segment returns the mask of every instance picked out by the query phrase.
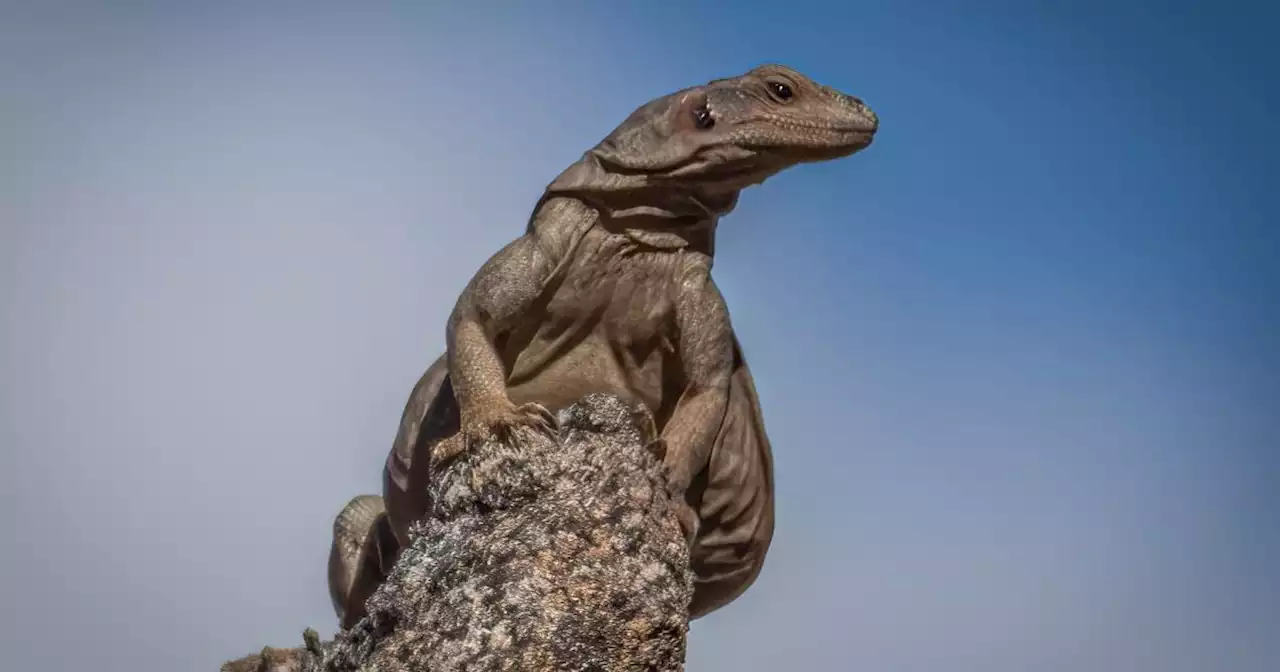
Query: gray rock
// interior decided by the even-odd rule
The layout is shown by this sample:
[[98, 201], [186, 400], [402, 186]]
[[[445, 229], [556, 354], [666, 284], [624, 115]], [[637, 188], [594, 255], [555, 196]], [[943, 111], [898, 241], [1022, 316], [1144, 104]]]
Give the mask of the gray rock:
[[387, 672], [481, 672], [505, 670], [683, 671], [688, 605], [693, 592], [686, 545], [669, 503], [658, 459], [644, 448], [651, 423], [639, 409], [608, 395], [590, 395], [560, 414], [559, 440], [521, 427], [509, 443], [490, 442], [443, 466], [434, 481], [434, 511], [411, 531], [412, 539], [385, 582], [368, 601], [368, 616], [330, 642], [319, 643], [311, 632], [307, 647], [269, 650], [224, 665], [223, 672], [342, 672], [360, 670]]

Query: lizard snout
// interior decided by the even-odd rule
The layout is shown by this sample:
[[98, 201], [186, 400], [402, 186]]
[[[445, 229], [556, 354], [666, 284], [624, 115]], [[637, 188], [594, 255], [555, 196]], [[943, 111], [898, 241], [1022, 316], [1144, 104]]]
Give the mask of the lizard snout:
[[861, 99], [824, 85], [821, 89], [828, 94], [844, 112], [848, 113], [850, 124], [860, 131], [867, 132], [873, 132], [878, 129], [878, 115]]

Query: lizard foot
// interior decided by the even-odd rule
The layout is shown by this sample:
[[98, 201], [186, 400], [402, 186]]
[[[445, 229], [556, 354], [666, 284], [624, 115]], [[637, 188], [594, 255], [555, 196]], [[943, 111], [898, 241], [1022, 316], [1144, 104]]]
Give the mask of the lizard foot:
[[530, 427], [549, 434], [556, 432], [557, 422], [555, 417], [546, 407], [534, 402], [517, 405], [507, 402], [502, 405], [491, 406], [480, 410], [465, 421], [461, 433], [464, 438], [464, 448], [474, 447], [492, 439], [509, 440], [512, 436], [512, 430], [518, 427]]
[[687, 542], [691, 547], [699, 531], [700, 521], [697, 513], [685, 498], [692, 480], [686, 471], [673, 464], [667, 449], [668, 445], [664, 439], [660, 438], [647, 444], [647, 448], [664, 461], [664, 470], [666, 474], [666, 488], [670, 502]]
[[682, 532], [688, 544], [691, 548], [699, 532], [700, 522], [697, 513], [687, 502], [682, 499], [677, 500], [673, 498], [672, 505]]
[[542, 405], [533, 402], [517, 405], [508, 403], [495, 410], [487, 410], [473, 415], [464, 423], [461, 431], [437, 443], [431, 452], [433, 464], [444, 465], [469, 449], [492, 439], [509, 440], [512, 436], [512, 430], [517, 427], [530, 427], [549, 434], [556, 433], [558, 424], [554, 415]]

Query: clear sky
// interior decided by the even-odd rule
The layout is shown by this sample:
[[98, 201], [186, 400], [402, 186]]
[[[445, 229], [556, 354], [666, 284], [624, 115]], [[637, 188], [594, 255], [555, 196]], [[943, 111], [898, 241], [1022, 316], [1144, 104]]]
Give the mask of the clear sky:
[[645, 100], [775, 60], [867, 100], [883, 120], [878, 140], [867, 152], [834, 164], [801, 167], [749, 191], [721, 227], [716, 272], [756, 376], [777, 458], [778, 533], [762, 578], [739, 602], [692, 626], [689, 670], [1259, 672], [1280, 670], [1280, 241], [1277, 225], [1277, 10], [1093, 3], [945, 3], [815, 3], [528, 3], [521, 11], [473, 1], [445, 10], [391, 4], [112, 3], [81, 10], [68, 3], [7, 3], [0, 13], [0, 532], [0, 647], [11, 670], [205, 670], [265, 645], [295, 645], [305, 625], [333, 632], [324, 571], [332, 517], [352, 494], [375, 491], [407, 392], [443, 346], [444, 323], [456, 294], [487, 255], [518, 234], [543, 185]]

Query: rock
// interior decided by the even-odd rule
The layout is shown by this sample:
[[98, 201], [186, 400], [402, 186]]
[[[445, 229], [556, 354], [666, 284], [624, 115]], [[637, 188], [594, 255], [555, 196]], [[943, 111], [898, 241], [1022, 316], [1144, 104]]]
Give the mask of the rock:
[[589, 395], [559, 414], [559, 438], [521, 427], [509, 442], [491, 441], [443, 466], [434, 481], [434, 511], [411, 530], [411, 540], [387, 578], [368, 602], [368, 616], [326, 644], [313, 640], [300, 649], [272, 649], [224, 665], [223, 672], [318, 671], [444, 672], [518, 670], [683, 671], [688, 605], [693, 592], [686, 545], [668, 499], [658, 458], [644, 448], [652, 423], [641, 410], [609, 395]]

